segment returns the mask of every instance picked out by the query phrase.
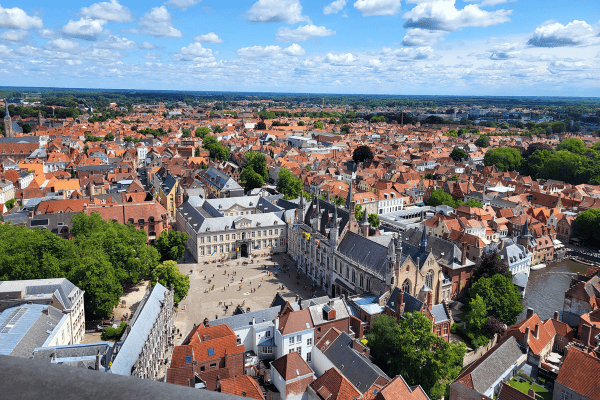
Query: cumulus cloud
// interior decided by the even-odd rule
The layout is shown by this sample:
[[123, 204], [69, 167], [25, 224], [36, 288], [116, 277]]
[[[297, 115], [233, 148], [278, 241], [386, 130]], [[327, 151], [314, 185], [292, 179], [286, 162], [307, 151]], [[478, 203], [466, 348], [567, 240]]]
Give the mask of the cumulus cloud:
[[38, 37], [46, 39], [53, 39], [57, 37], [58, 35], [55, 31], [47, 29], [40, 29], [42, 30], [38, 31]]
[[575, 20], [565, 25], [555, 22], [548, 22], [536, 28], [533, 34], [526, 44], [536, 47], [550, 47], [573, 46], [591, 44], [598, 41], [598, 32], [590, 25], [584, 21]]
[[495, 60], [505, 60], [515, 58], [520, 54], [521, 47], [519, 43], [504, 43], [493, 47], [490, 51], [490, 59]]
[[8, 42], [12, 42], [16, 43], [25, 41], [29, 36], [28, 32], [24, 30], [10, 30], [0, 33], [0, 40]]
[[517, 0], [464, 0], [467, 2], [475, 2], [479, 4], [483, 7], [492, 7], [497, 5], [515, 1]]
[[197, 36], [193, 39], [197, 42], [212, 43], [218, 44], [221, 43], [224, 43], [224, 40], [219, 37], [216, 33], [212, 32], [210, 32], [210, 33]]
[[93, 19], [98, 19], [116, 22], [127, 22], [131, 21], [131, 13], [128, 8], [123, 6], [116, 0], [109, 0], [111, 1], [101, 2], [93, 4], [88, 7], [82, 7], [79, 13], [81, 16]]
[[62, 32], [64, 36], [89, 41], [96, 41], [104, 30], [103, 26], [108, 22], [105, 20], [92, 19], [85, 17], [77, 21], [70, 20], [67, 24], [62, 27]]
[[122, 37], [115, 35], [110, 35], [103, 41], [96, 44], [96, 47], [101, 48], [114, 49], [121, 50], [132, 49], [137, 46], [136, 42], [128, 39], [124, 37]]
[[246, 19], [250, 22], [284, 22], [290, 24], [294, 24], [300, 22], [310, 22], [310, 19], [306, 16], [302, 16], [302, 7], [299, 0], [258, 0], [246, 13]]
[[23, 10], [17, 7], [11, 8], [4, 8], [0, 6], [0, 28], [19, 29], [39, 29], [43, 28], [43, 23], [41, 18], [34, 16], [30, 16]]
[[345, 53], [339, 54], [327, 53], [325, 57], [324, 58], [324, 62], [334, 65], [348, 65], [354, 62], [357, 59], [350, 53]]
[[211, 49], [203, 47], [201, 43], [195, 42], [187, 46], [181, 48], [181, 50], [173, 57], [179, 61], [189, 61], [201, 63], [207, 62], [211, 62], [215, 60], [215, 55]]
[[455, 0], [435, 0], [418, 3], [412, 10], [403, 14], [407, 20], [404, 25], [405, 28], [419, 28], [429, 30], [435, 30], [452, 32], [465, 27], [486, 27], [501, 24], [509, 21], [513, 10], [506, 10], [502, 9], [494, 11], [481, 10], [477, 4], [469, 4], [459, 11], [455, 6]]
[[142, 43], [141, 43], [139, 47], [144, 50], [152, 50], [156, 48], [156, 46], [146, 41]]
[[409, 28], [406, 34], [402, 41], [402, 45], [411, 47], [414, 46], [418, 47], [423, 46], [431, 46], [435, 44], [444, 39], [444, 32], [440, 31], [434, 31], [418, 28]]
[[256, 46], [241, 48], [237, 50], [238, 56], [244, 58], [281, 58], [287, 56], [301, 56], [306, 53], [304, 49], [298, 44], [295, 43], [286, 48], [282, 48], [279, 46], [274, 45], [264, 46]]
[[354, 4], [354, 8], [365, 16], [393, 15], [397, 15], [400, 11], [401, 5], [401, 0], [357, 0]]
[[60, 38], [58, 39], [52, 40], [44, 44], [44, 48], [48, 50], [54, 51], [67, 52], [72, 52], [78, 50], [80, 48], [78, 43], [67, 39]]
[[158, 7], [154, 7], [140, 18], [139, 27], [140, 32], [159, 37], [181, 37], [182, 35], [181, 31], [173, 27], [170, 14], [165, 6]]
[[291, 28], [287, 27], [282, 27], [277, 30], [276, 35], [276, 40], [280, 42], [301, 42], [311, 38], [320, 37], [325, 37], [337, 34], [336, 32], [327, 28], [323, 26], [318, 26], [311, 24], [307, 24], [309, 25], [304, 25], [292, 30]]
[[423, 47], [403, 48], [398, 49], [386, 48], [382, 49], [382, 55], [387, 57], [391, 57], [399, 61], [409, 61], [428, 60], [434, 58], [435, 54], [433, 49], [427, 45]]
[[347, 0], [336, 0], [324, 7], [324, 14], [328, 15], [331, 14], [336, 14], [340, 12], [345, 6], [347, 2]]
[[190, 7], [192, 7], [200, 3], [203, 0], [170, 0], [165, 4], [171, 5], [180, 9], [185, 10]]

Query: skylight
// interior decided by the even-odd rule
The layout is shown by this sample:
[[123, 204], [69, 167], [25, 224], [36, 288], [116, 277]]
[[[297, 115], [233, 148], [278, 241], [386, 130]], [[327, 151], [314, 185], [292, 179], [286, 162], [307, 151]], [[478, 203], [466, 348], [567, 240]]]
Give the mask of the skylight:
[[213, 356], [215, 355], [214, 350], [214, 348], [209, 348], [208, 350], [208, 354], [209, 356]]

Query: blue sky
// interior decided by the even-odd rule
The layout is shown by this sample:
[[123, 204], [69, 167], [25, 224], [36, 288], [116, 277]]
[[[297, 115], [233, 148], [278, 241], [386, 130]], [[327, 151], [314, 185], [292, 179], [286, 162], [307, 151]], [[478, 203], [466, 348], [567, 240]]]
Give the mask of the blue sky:
[[144, 1], [110, 0], [97, 2], [29, 0], [28, 2], [0, 2], [0, 85], [226, 91], [259, 91], [386, 94], [600, 96], [600, 5], [597, 0], [317, 0], [190, 0]]

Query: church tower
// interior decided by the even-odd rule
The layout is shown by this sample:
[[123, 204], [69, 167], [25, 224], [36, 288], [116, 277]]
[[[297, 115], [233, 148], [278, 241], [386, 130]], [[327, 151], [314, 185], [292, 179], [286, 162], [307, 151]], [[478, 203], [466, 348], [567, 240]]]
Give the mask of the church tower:
[[5, 99], [5, 115], [4, 119], [5, 131], [5, 136], [8, 137], [14, 137], [15, 135], [12, 124], [12, 120], [9, 113], [8, 103]]

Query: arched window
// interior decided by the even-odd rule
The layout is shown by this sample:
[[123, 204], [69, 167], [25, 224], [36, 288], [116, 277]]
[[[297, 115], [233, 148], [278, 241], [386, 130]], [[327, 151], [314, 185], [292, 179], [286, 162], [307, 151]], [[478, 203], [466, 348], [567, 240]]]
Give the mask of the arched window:
[[356, 273], [354, 269], [352, 271], [352, 280], [351, 278], [352, 283], [356, 283]]
[[370, 278], [367, 277], [366, 282], [366, 289], [369, 293], [371, 289], [370, 284]]
[[411, 285], [409, 280], [407, 279], [403, 282], [402, 287], [403, 292], [410, 293], [411, 293]]
[[360, 288], [364, 288], [364, 278], [362, 274], [360, 274], [359, 277], [359, 286]]
[[425, 282], [427, 286], [431, 289], [433, 289], [433, 280], [434, 272], [433, 270], [429, 270], [426, 275]]

